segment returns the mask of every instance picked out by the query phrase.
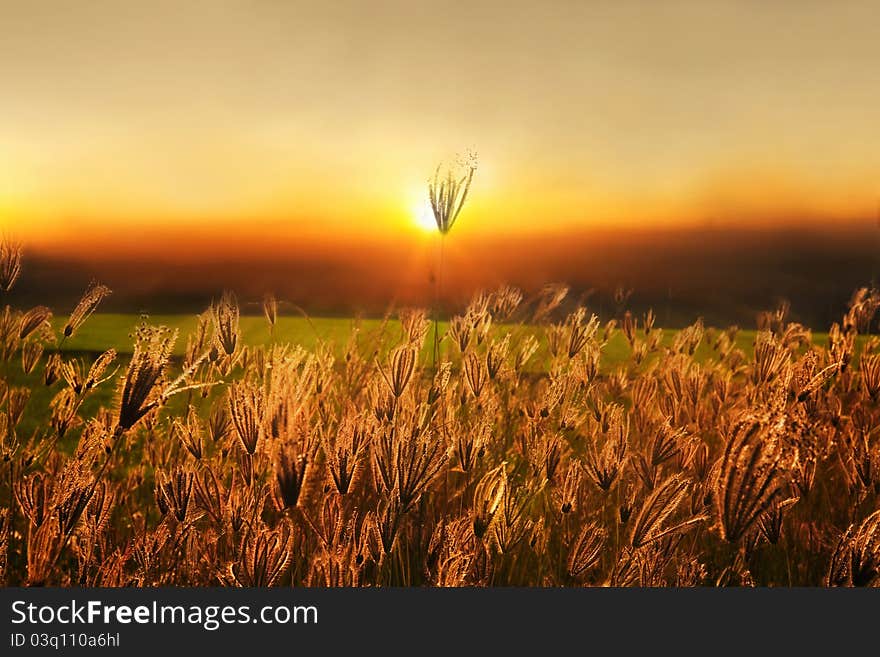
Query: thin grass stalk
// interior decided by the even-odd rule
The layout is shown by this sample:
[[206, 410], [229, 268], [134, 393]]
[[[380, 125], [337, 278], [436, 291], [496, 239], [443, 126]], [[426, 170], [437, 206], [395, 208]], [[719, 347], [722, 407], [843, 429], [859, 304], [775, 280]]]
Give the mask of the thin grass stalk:
[[439, 326], [440, 306], [442, 291], [442, 277], [444, 261], [444, 251], [445, 233], [439, 232], [438, 265], [435, 281], [434, 320], [432, 359], [432, 371], [436, 371], [440, 357], [440, 347]]

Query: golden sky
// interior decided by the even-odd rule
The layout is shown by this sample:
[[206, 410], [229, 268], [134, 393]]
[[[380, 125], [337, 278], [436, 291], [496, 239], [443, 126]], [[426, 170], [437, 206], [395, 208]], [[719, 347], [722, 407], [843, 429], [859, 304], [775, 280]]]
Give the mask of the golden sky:
[[336, 240], [369, 234], [378, 240], [416, 230], [416, 220], [424, 210], [425, 182], [437, 162], [471, 146], [481, 158], [470, 201], [455, 233], [561, 231], [600, 224], [796, 220], [840, 221], [874, 215], [880, 193], [880, 7], [877, 2], [638, 1], [622, 2], [300, 2], [0, 2], [0, 226], [36, 246], [55, 249], [82, 242], [186, 243], [197, 235], [218, 241]]

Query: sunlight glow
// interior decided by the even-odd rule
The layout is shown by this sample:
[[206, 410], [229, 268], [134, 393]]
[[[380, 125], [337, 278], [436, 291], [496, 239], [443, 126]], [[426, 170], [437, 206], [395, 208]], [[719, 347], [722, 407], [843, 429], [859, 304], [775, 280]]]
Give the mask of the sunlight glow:
[[423, 231], [430, 233], [436, 232], [438, 229], [429, 201], [426, 199], [422, 199], [416, 203], [413, 209], [413, 220], [416, 226]]

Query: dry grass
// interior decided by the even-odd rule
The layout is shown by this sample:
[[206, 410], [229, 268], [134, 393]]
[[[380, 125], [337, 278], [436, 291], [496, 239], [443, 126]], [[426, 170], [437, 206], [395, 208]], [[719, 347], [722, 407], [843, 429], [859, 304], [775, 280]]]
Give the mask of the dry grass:
[[[458, 586], [877, 585], [880, 581], [880, 408], [880, 341], [867, 337], [859, 359], [853, 354], [857, 334], [868, 332], [880, 297], [860, 290], [824, 347], [812, 345], [808, 329], [788, 321], [784, 308], [762, 316], [753, 358], [736, 347], [736, 330], [717, 331], [696, 323], [665, 343], [652, 313], [638, 319], [625, 310], [627, 292], [621, 290], [619, 316], [604, 323], [581, 307], [559, 317], [567, 290], [555, 285], [530, 302], [510, 287], [480, 296], [450, 324], [437, 368], [427, 368], [422, 347], [431, 327], [424, 311], [401, 312], [400, 334], [393, 345], [351, 342], [340, 358], [324, 344], [310, 351], [291, 344], [244, 345], [240, 335], [238, 302], [230, 293], [202, 315], [181, 359], [172, 358], [177, 333], [145, 324], [135, 333], [132, 360], [117, 369], [113, 349], [91, 362], [69, 358], [58, 349], [64, 338], [88, 329], [88, 318], [110, 290], [93, 285], [60, 334], [52, 330], [48, 308], [0, 310], [0, 355], [6, 375], [0, 386], [0, 505], [0, 578], [9, 585]], [[33, 434], [19, 431], [31, 390], [11, 384], [13, 367], [36, 373], [55, 395], [49, 408], [28, 410], [44, 418]], [[21, 273], [21, 249], [7, 243], [0, 252], [0, 285], [7, 292]], [[616, 332], [625, 336], [630, 358], [610, 372], [599, 369], [600, 356]], [[84, 401], [106, 387], [116, 386], [115, 405], [86, 414]], [[262, 306], [271, 329], [277, 319], [277, 302], [268, 296]], [[535, 363], [538, 342], [549, 345], [547, 360]], [[695, 359], [699, 344], [710, 344], [712, 358]]]

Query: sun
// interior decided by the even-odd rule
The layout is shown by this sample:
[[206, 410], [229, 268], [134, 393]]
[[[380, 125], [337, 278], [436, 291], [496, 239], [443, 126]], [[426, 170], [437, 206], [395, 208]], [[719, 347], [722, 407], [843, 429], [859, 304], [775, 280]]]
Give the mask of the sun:
[[422, 199], [413, 206], [412, 216], [413, 222], [421, 231], [432, 233], [438, 230], [436, 222], [428, 199]]

